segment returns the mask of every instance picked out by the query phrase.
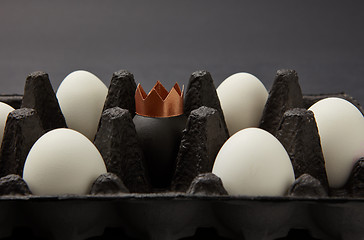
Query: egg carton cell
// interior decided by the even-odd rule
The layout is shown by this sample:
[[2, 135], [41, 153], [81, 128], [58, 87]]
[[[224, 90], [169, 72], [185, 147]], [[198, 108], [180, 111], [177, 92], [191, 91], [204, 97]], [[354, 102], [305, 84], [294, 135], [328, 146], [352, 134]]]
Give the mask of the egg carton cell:
[[[169, 168], [168, 174], [157, 183], [150, 181], [151, 174], [146, 163], [146, 151], [140, 143], [139, 131], [135, 126], [135, 109], [134, 94], [137, 87], [132, 73], [123, 70], [114, 73], [96, 129], [95, 138], [89, 137], [102, 156], [108, 173], [103, 173], [91, 184], [88, 194], [35, 195], [22, 177], [25, 158], [34, 142], [43, 134], [64, 126], [61, 107], [55, 103], [55, 92], [50, 88], [48, 74], [41, 72], [30, 74], [27, 81], [24, 95], [1, 95], [0, 100], [16, 108], [12, 113], [4, 137], [5, 143], [0, 152], [0, 161], [6, 166], [0, 179], [0, 239], [22, 238], [20, 231], [31, 239], [113, 239], [114, 235], [122, 239], [202, 239], [208, 236], [213, 239], [295, 239], [299, 236], [309, 239], [358, 239], [364, 236], [364, 231], [361, 224], [364, 220], [364, 208], [362, 184], [363, 158], [357, 160], [345, 185], [337, 189], [329, 188], [318, 138], [318, 131], [311, 112], [307, 110], [311, 105], [327, 97], [345, 98], [363, 112], [359, 104], [351, 97], [343, 93], [333, 94], [301, 95], [297, 72], [290, 70], [279, 70], [267, 99], [260, 125], [279, 139], [287, 151], [292, 162], [295, 175], [294, 181], [284, 196], [269, 197], [229, 196], [222, 179], [212, 173], [216, 156], [229, 135], [228, 127], [211, 74], [206, 71], [198, 71], [192, 74], [184, 98], [184, 116], [175, 123], [171, 120], [166, 123], [160, 121], [156, 124], [183, 125], [181, 134], [173, 134], [174, 129], [164, 132], [162, 126], [155, 134], [161, 139], [177, 140], [181, 144], [172, 150], [175, 161]], [[153, 142], [152, 151], [163, 151], [163, 140]], [[307, 156], [316, 160], [310, 164], [304, 163]], [[39, 104], [40, 99], [45, 99], [50, 104]], [[48, 121], [61, 122], [61, 125], [52, 125]], [[38, 89], [47, 89], [42, 95]], [[307, 149], [315, 150], [307, 155]], [[34, 87], [41, 83], [42, 88]], [[25, 126], [33, 126], [32, 130]]]

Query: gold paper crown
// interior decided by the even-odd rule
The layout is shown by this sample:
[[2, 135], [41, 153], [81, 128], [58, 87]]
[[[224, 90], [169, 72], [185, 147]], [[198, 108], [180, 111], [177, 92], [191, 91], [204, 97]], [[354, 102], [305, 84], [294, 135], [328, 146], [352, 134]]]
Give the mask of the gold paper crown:
[[169, 117], [178, 116], [183, 114], [183, 87], [182, 92], [177, 82], [173, 87], [169, 93], [160, 82], [159, 80], [147, 95], [139, 83], [136, 90], [135, 98], [136, 110], [136, 114], [149, 117]]

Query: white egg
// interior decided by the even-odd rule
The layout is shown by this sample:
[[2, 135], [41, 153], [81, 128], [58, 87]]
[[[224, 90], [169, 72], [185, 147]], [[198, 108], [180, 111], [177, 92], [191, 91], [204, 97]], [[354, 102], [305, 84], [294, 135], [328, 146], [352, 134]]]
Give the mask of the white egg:
[[335, 188], [343, 187], [349, 177], [355, 163], [360, 157], [364, 157], [364, 119], [362, 113], [351, 103], [343, 99], [331, 97], [319, 101], [310, 107], [309, 110], [313, 111], [320, 137], [325, 163], [326, 170], [330, 187]]
[[288, 154], [282, 145], [273, 135], [266, 131], [258, 128], [247, 128], [238, 132], [229, 138], [224, 144], [216, 157], [212, 172], [219, 177], [220, 177], [226, 190], [231, 195], [266, 196], [282, 196], [286, 194], [289, 188], [295, 180], [293, 168]]
[[250, 127], [258, 127], [263, 113], [264, 107], [268, 97], [268, 92], [260, 80], [251, 74], [242, 72], [234, 74], [229, 77], [222, 82], [217, 89], [217, 92], [224, 115], [230, 136], [242, 129]]
[[0, 145], [1, 147], [4, 132], [7, 119], [9, 113], [13, 111], [15, 109], [10, 106], [9, 105], [2, 102], [0, 102]]
[[80, 132], [86, 136], [92, 141], [94, 140], [101, 115], [108, 91], [108, 89], [100, 79], [91, 73], [83, 70], [79, 70], [69, 74], [62, 82], [57, 91], [57, 97], [62, 113], [63, 113], [68, 127]]
[[32, 193], [36, 195], [49, 195], [72, 194], [88, 194], [94, 181], [102, 174], [107, 172], [103, 158], [92, 142], [83, 135], [73, 130], [61, 128], [50, 131], [39, 138], [31, 149], [27, 157], [24, 167], [23, 174], [23, 178], [27, 183]]

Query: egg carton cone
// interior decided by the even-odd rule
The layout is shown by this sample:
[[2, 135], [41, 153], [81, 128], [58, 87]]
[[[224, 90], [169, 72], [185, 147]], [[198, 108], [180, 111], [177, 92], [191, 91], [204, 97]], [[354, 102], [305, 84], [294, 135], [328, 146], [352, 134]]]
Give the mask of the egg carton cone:
[[[101, 117], [93, 143], [99, 151], [106, 165], [107, 173], [102, 174], [94, 181], [88, 194], [41, 195], [32, 193], [26, 181], [22, 178], [25, 160], [33, 144], [44, 134], [54, 129], [68, 127], [46, 73], [36, 72], [29, 75], [25, 84], [24, 95], [8, 94], [0, 96], [0, 101], [10, 105], [16, 109], [9, 114], [0, 151], [0, 239], [153, 239], [359, 239], [364, 238], [364, 203], [363, 178], [364, 157], [357, 160], [345, 186], [334, 190], [329, 187], [317, 126], [312, 112], [307, 110], [311, 105], [326, 97], [337, 97], [345, 99], [352, 103], [362, 112], [364, 111], [356, 100], [344, 93], [309, 95], [302, 95], [297, 73], [293, 70], [278, 70], [260, 121], [260, 127], [271, 133], [282, 143], [290, 157], [295, 175], [295, 180], [286, 195], [281, 197], [228, 195], [221, 179], [212, 172], [215, 159], [220, 149], [230, 136], [211, 74], [206, 71], [197, 71], [192, 74], [185, 92], [183, 115], [162, 120], [152, 120], [144, 118], [137, 123], [133, 120], [136, 116], [134, 95], [137, 87], [132, 73], [122, 70], [113, 74]], [[157, 174], [150, 172], [153, 167], [148, 160], [156, 151], [160, 152], [160, 161], [174, 156], [169, 172], [161, 177], [160, 169], [156, 168]], [[155, 126], [146, 133], [158, 135], [158, 141], [143, 143], [136, 124]]]

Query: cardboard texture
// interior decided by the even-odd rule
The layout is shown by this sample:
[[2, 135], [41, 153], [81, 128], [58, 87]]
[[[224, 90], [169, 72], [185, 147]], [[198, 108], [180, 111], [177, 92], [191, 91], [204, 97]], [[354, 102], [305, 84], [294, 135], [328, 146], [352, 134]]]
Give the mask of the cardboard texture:
[[[364, 216], [363, 181], [363, 158], [357, 162], [345, 187], [341, 189], [329, 189], [327, 182], [316, 126], [312, 125], [312, 114], [305, 110], [313, 103], [327, 96], [342, 97], [352, 102], [362, 111], [356, 100], [345, 94], [301, 95], [297, 74], [294, 70], [279, 70], [272, 88], [261, 123], [275, 133], [291, 156], [296, 176], [296, 180], [285, 197], [262, 197], [228, 196], [220, 179], [210, 172], [218, 150], [228, 137], [228, 133], [211, 75], [205, 71], [194, 72], [191, 76], [184, 101], [184, 114], [177, 117], [157, 118], [133, 115], [133, 101], [135, 85], [133, 75], [125, 70], [114, 73], [113, 78], [95, 141], [106, 163], [109, 173], [101, 175], [94, 183], [89, 195], [34, 196], [20, 176], [26, 153], [37, 138], [34, 134], [29, 137], [33, 130], [39, 135], [43, 130], [41, 120], [34, 110], [22, 108], [10, 114], [4, 141], [8, 149], [2, 148], [0, 162], [9, 162], [12, 156], [22, 156], [15, 161], [16, 172], [4, 172], [0, 182], [0, 239], [26, 238], [31, 239], [81, 239], [139, 239], [218, 239], [296, 239], [303, 236], [307, 239], [361, 239], [364, 235]], [[1, 95], [0, 100], [17, 108], [21, 107], [22, 95]], [[47, 75], [37, 72], [32, 78], [48, 79]], [[23, 128], [29, 122], [35, 127], [32, 131]], [[119, 98], [126, 99], [126, 109], [123, 109]], [[311, 158], [315, 159], [314, 164], [305, 164]], [[153, 141], [142, 137], [155, 136]]]

